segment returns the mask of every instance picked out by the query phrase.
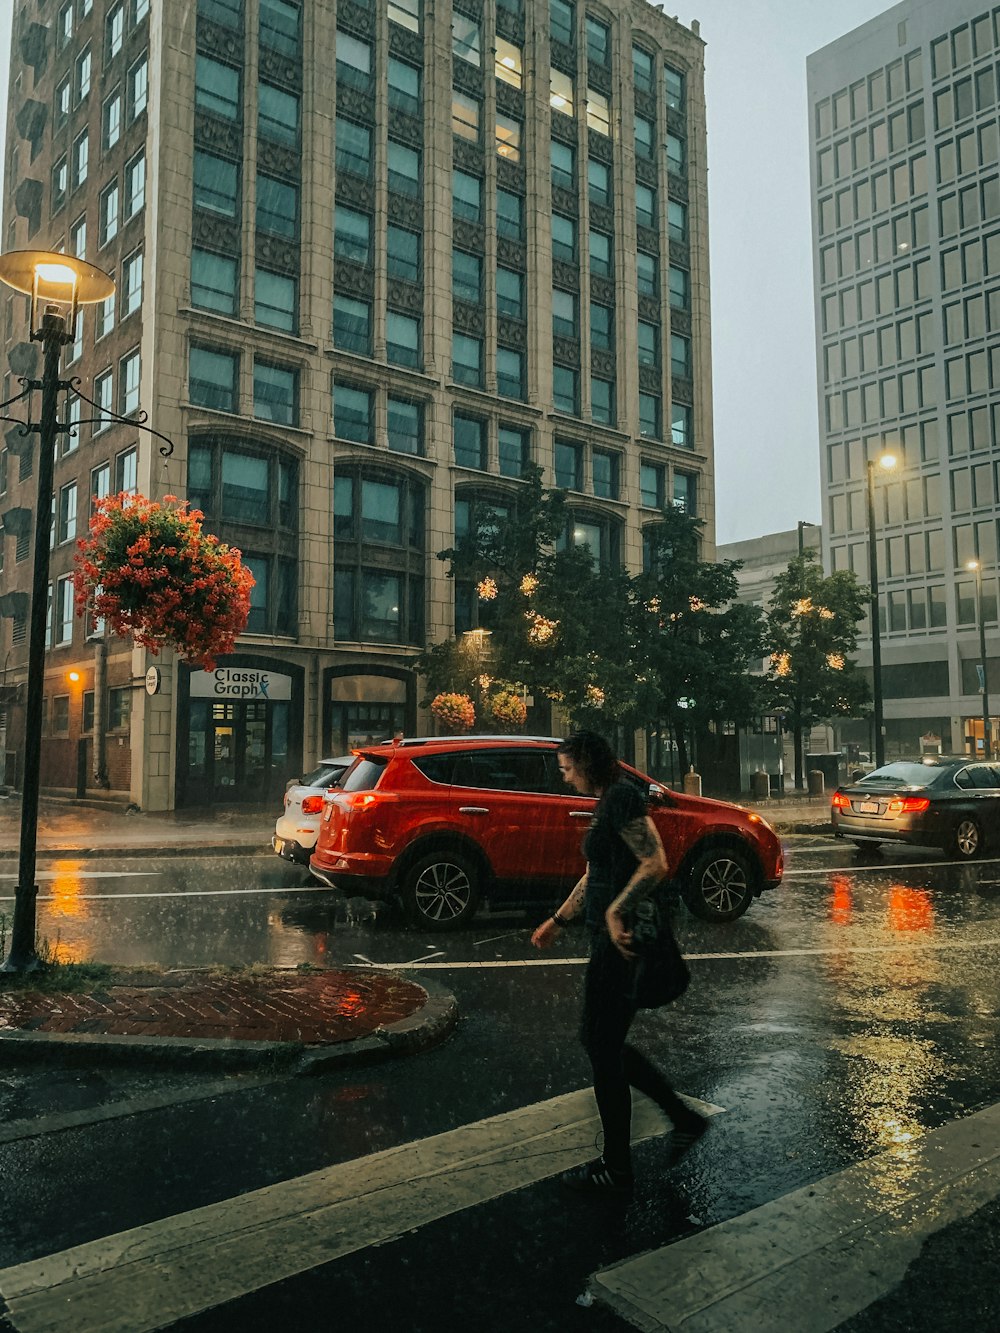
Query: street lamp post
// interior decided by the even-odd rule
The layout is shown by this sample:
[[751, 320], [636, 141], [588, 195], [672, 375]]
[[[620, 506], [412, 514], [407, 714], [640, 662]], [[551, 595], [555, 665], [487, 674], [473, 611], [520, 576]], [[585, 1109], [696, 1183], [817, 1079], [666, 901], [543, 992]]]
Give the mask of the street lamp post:
[[981, 562], [979, 560], [967, 562], [967, 568], [975, 573], [977, 613], [982, 681], [982, 713], [984, 736], [984, 759], [991, 760], [991, 726], [988, 675], [982, 583], [982, 571]]
[[804, 528], [814, 528], [821, 526], [809, 521], [799, 520], [797, 526], [798, 550], [798, 556], [800, 559], [804, 557]]
[[[885, 759], [882, 682], [881, 677], [881, 652], [879, 614], [878, 563], [877, 557], [875, 507], [875, 460], [869, 459], [867, 463], [867, 503], [869, 538], [870, 610], [872, 645], [874, 736], [874, 760], [877, 768], [884, 765]], [[895, 467], [896, 459], [892, 454], [885, 454], [878, 459], [879, 465], [887, 471]]]
[[21, 428], [38, 434], [39, 449], [28, 651], [23, 780], [18, 872], [10, 949], [2, 970], [9, 972], [32, 971], [41, 964], [35, 951], [36, 902], [38, 890], [35, 880], [46, 637], [47, 595], [55, 440], [58, 432], [68, 429], [57, 421], [58, 394], [71, 386], [58, 378], [62, 346], [72, 341], [79, 305], [103, 301], [115, 291], [114, 281], [99, 268], [69, 256], [39, 251], [16, 251], [0, 256], [0, 282], [31, 296], [31, 340], [43, 343], [43, 372], [41, 381], [28, 381], [24, 393], [41, 390], [40, 421]]

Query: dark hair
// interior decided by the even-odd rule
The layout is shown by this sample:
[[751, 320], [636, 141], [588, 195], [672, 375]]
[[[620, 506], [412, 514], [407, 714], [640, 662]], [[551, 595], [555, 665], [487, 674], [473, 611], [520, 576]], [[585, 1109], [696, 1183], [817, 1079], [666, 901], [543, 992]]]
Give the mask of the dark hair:
[[607, 741], [595, 732], [583, 730], [573, 733], [559, 745], [557, 752], [565, 756], [582, 769], [591, 787], [596, 789], [605, 790], [621, 776], [619, 762]]

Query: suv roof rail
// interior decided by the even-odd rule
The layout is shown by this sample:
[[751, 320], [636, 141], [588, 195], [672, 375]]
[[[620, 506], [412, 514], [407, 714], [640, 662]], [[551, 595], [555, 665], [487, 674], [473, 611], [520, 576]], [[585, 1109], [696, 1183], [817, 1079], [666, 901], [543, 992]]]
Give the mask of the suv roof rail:
[[398, 747], [409, 747], [451, 742], [484, 741], [498, 741], [502, 742], [523, 741], [550, 741], [561, 742], [561, 737], [512, 734], [468, 734], [459, 736], [425, 737], [413, 737], [403, 738], [395, 742], [391, 740], [381, 742], [377, 744], [394, 744]]

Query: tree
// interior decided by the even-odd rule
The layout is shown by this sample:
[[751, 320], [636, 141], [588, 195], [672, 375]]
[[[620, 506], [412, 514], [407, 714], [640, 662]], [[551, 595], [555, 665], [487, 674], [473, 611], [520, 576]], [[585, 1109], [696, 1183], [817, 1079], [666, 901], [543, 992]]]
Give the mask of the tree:
[[663, 511], [662, 521], [649, 532], [650, 547], [647, 571], [633, 580], [636, 653], [641, 690], [641, 714], [667, 722], [674, 737], [682, 772], [688, 769], [691, 739], [711, 721], [730, 721], [744, 725], [758, 710], [758, 681], [747, 672], [751, 662], [764, 654], [760, 609], [736, 603], [738, 561], [707, 562], [700, 558], [701, 521], [670, 506]]
[[767, 611], [767, 639], [771, 660], [767, 689], [772, 707], [784, 713], [791, 723], [795, 753], [795, 786], [803, 787], [803, 734], [815, 724], [836, 715], [857, 715], [869, 701], [869, 687], [852, 657], [857, 648], [858, 627], [865, 614], [867, 593], [852, 571], [841, 570], [825, 577], [813, 550], [793, 559], [777, 580]]

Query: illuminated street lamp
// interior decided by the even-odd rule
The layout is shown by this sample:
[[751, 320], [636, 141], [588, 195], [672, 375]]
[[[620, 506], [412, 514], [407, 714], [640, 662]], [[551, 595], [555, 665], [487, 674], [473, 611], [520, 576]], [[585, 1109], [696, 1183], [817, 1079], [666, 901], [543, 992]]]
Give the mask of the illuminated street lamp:
[[70, 390], [71, 382], [59, 380], [59, 368], [62, 346], [72, 342], [79, 306], [104, 301], [116, 291], [113, 279], [97, 267], [68, 255], [38, 251], [15, 251], [0, 256], [0, 282], [31, 297], [30, 338], [43, 346], [43, 371], [41, 380], [27, 380], [21, 395], [0, 406], [0, 411], [37, 390], [41, 392], [40, 421], [22, 425], [22, 432], [38, 434], [39, 452], [30, 615], [24, 745], [24, 764], [18, 873], [10, 950], [2, 970], [9, 972], [32, 971], [41, 965], [34, 949], [37, 889], [35, 882], [48, 578], [55, 436], [70, 429], [57, 421], [58, 392]]
[[[869, 539], [870, 609], [872, 648], [874, 732], [874, 757], [876, 768], [884, 765], [885, 757], [879, 614], [878, 564], [877, 557], [875, 511], [875, 460], [869, 459], [867, 463], [867, 500]], [[893, 454], [884, 454], [878, 460], [879, 467], [890, 472], [896, 465], [897, 459]]]
[[991, 726], [985, 630], [985, 618], [983, 602], [981, 561], [973, 560], [966, 563], [966, 568], [975, 573], [976, 597], [981, 669], [982, 712], [984, 735], [984, 759], [991, 760]]

